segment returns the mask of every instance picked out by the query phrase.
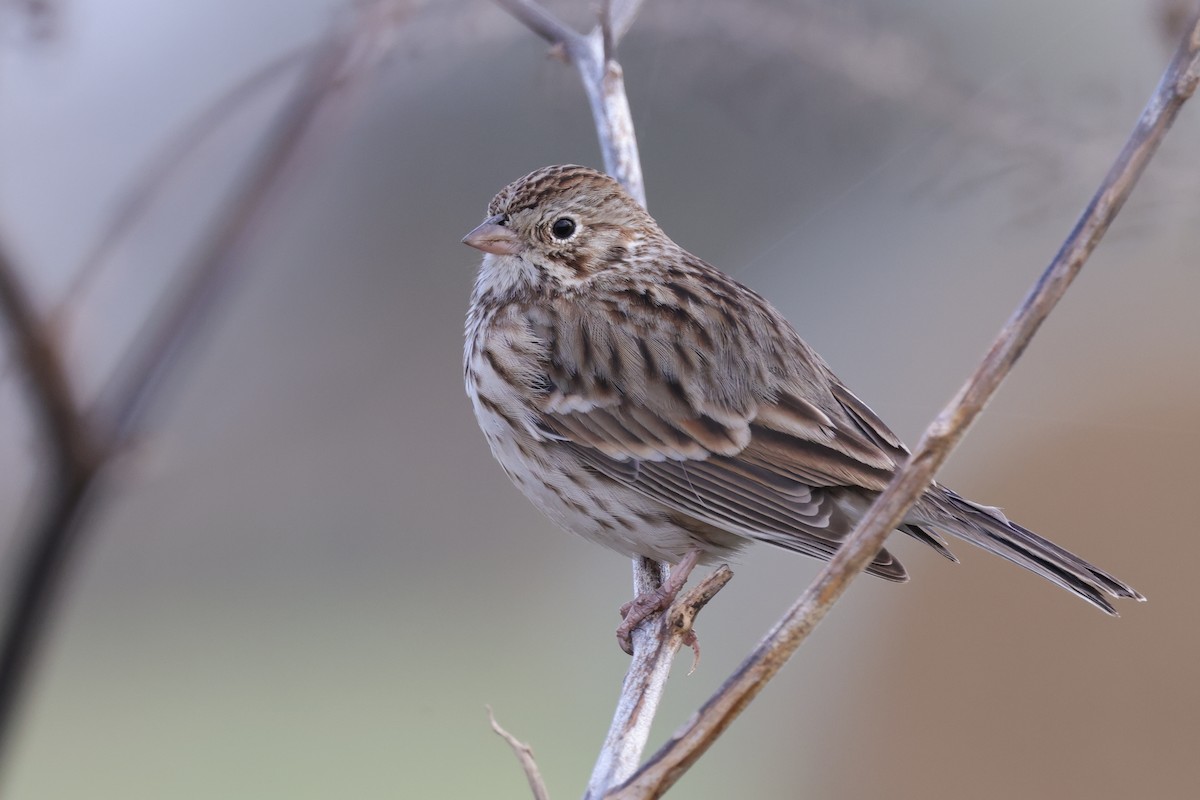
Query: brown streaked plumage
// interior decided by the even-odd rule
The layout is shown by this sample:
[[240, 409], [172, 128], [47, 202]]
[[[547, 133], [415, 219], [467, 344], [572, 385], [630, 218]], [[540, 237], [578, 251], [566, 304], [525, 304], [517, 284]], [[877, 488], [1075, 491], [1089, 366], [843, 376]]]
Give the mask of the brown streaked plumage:
[[[827, 560], [909, 452], [883, 422], [842, 384], [823, 361], [765, 299], [676, 245], [614, 180], [585, 166], [552, 166], [534, 172], [502, 189], [488, 206], [488, 218], [463, 241], [485, 252], [467, 319], [464, 373], [467, 390], [495, 457], [530, 500], [559, 525], [623, 553], [680, 563], [692, 551], [702, 563], [721, 560], [754, 539]], [[1110, 598], [1143, 598], [1128, 585], [987, 508], [933, 483], [900, 528], [954, 561], [938, 532], [951, 534], [1015, 562], [1114, 615]], [[893, 581], [907, 580], [905, 569], [887, 550], [881, 550], [866, 571]]]

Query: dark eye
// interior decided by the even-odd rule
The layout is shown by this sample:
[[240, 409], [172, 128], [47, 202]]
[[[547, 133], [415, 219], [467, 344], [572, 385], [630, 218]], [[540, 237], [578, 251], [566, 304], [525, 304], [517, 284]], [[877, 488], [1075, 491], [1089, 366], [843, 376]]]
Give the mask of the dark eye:
[[551, 233], [556, 239], [565, 240], [571, 237], [574, 233], [576, 229], [576, 223], [570, 218], [564, 217], [556, 220], [551, 227]]

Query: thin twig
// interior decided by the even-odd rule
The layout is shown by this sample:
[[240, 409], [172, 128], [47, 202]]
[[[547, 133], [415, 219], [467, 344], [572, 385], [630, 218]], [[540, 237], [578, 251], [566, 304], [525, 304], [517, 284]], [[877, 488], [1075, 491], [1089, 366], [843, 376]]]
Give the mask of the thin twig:
[[150, 321], [136, 340], [140, 346], [129, 355], [103, 393], [98, 405], [101, 417], [114, 426], [113, 435], [121, 439], [129, 434], [143, 415], [145, 403], [174, 362], [181, 344], [189, 339], [237, 265], [241, 248], [258, 226], [278, 186], [284, 181], [333, 94], [343, 87], [348, 75], [354, 74], [352, 63], [363, 55], [363, 41], [377, 36], [361, 16], [339, 27], [312, 54], [304, 76], [277, 118], [229, 201], [225, 202], [206, 239], [182, 269], [183, 285], [165, 311]]
[[[633, 197], [645, 207], [646, 201], [639, 154], [621, 68], [614, 58], [605, 58], [605, 24], [598, 25], [587, 35], [576, 32], [534, 0], [495, 0], [499, 5], [556, 48], [560, 48], [577, 70], [588, 98], [596, 128], [606, 172], [619, 181]], [[640, 6], [640, 2], [620, 2], [618, 8], [612, 8], [611, 38], [614, 44], [619, 40], [618, 32], [622, 26], [627, 30]]]
[[498, 4], [526, 26], [553, 46], [561, 46], [569, 50], [585, 38], [534, 0], [496, 0]]
[[535, 800], [549, 800], [549, 795], [537, 764], [531, 747], [527, 744], [520, 741], [501, 726], [495, 718], [492, 708], [489, 704], [486, 708], [492, 729], [507, 742], [515, 754], [528, 781]]
[[609, 9], [607, 15], [608, 23], [611, 28], [614, 47], [621, 41], [630, 29], [635, 18], [640, 10], [643, 0], [609, 0]]
[[[633, 775], [639, 766], [649, 738], [650, 730], [669, 677], [674, 658], [683, 639], [675, 639], [661, 622], [667, 614], [651, 616], [632, 632], [633, 652], [616, 706], [610, 727], [596, 760], [585, 795], [585, 800], [595, 800]], [[634, 597], [657, 590], [667, 580], [668, 566], [647, 557], [632, 560]]]
[[868, 511], [828, 565], [743, 664], [694, 717], [661, 748], [628, 783], [606, 796], [612, 800], [659, 798], [703, 754], [790, 657], [875, 554], [918, 497], [927, 489], [935, 474], [1018, 359], [1048, 314], [1054, 308], [1115, 218], [1186, 100], [1193, 94], [1200, 79], [1200, 17], [1194, 15], [1191, 28], [1143, 112], [1133, 133], [1059, 252], [999, 334], [973, 375], [926, 431], [909, 460]]
[[85, 421], [79, 413], [75, 397], [51, 325], [41, 318], [21, 282], [18, 270], [12, 260], [4, 243], [0, 241], [0, 311], [10, 330], [15, 359], [22, 368], [32, 400], [31, 406], [40, 419], [44, 437], [51, 449], [53, 474], [57, 478], [71, 475], [97, 460], [96, 445]]
[[171, 140], [149, 164], [132, 186], [116, 204], [116, 208], [102, 234], [84, 258], [63, 295], [58, 302], [54, 317], [59, 325], [65, 323], [65, 316], [96, 277], [116, 246], [158, 197], [164, 185], [179, 172], [179, 168], [216, 129], [260, 92], [298, 64], [311, 53], [312, 45], [303, 45], [282, 54], [229, 89], [184, 126], [179, 134]]
[[[690, 632], [697, 614], [734, 575], [727, 566], [722, 566], [704, 578], [688, 592], [678, 597], [665, 614], [649, 620], [634, 631], [634, 655], [624, 681], [614, 718], [593, 770], [584, 800], [598, 800], [636, 771], [676, 653]], [[643, 566], [657, 565], [653, 560], [644, 559]], [[698, 650], [692, 665], [693, 671], [699, 658]]]

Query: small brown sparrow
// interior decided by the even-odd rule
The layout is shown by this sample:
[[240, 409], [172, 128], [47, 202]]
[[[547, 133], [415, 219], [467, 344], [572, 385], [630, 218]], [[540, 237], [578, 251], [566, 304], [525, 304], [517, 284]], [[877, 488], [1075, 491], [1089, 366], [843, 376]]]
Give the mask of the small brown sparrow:
[[[630, 632], [641, 620], [669, 603], [695, 564], [723, 560], [751, 541], [763, 541], [827, 561], [909, 453], [901, 441], [843, 384], [767, 300], [675, 244], [644, 209], [610, 177], [583, 166], [551, 166], [536, 171], [502, 189], [489, 204], [487, 218], [462, 241], [484, 253], [466, 323], [465, 386], [489, 446], [509, 477], [544, 514], [564, 528], [631, 557], [646, 556], [676, 565], [664, 591], [634, 601], [617, 636], [628, 653]], [[1041, 575], [1112, 615], [1109, 597], [1143, 599], [1135, 589], [1008, 519], [998, 509], [976, 504], [934, 482], [911, 510], [900, 530], [955, 561], [938, 532], [954, 535]], [[903, 566], [882, 548], [866, 571], [895, 582], [908, 580]]]

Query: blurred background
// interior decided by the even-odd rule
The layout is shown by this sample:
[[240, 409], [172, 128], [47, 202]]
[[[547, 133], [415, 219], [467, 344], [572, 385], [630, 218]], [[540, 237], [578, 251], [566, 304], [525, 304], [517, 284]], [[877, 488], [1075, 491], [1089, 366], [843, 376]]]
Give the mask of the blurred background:
[[[528, 797], [516, 760], [486, 724], [484, 704], [534, 749], [554, 797], [579, 796], [606, 730], [626, 663], [611, 634], [631, 587], [628, 561], [551, 527], [493, 464], [461, 387], [461, 328], [478, 255], [459, 243], [502, 185], [545, 163], [600, 161], [578, 78], [529, 32], [485, 0], [398, 3], [390, 49], [327, 117], [270, 201], [129, 453], [114, 466], [30, 688], [1, 789], [8, 798]], [[1114, 621], [1036, 577], [962, 544], [957, 567], [911, 541], [892, 541], [914, 578], [903, 587], [862, 578], [776, 681], [674, 791], [679, 797], [1199, 797], [1200, 695], [1194, 566], [1200, 551], [1192, 502], [1200, 476], [1200, 269], [1200, 109], [1187, 106], [1133, 200], [941, 478], [1120, 576], [1151, 599]], [[649, 0], [621, 49], [652, 211], [675, 240], [772, 299], [851, 387], [910, 442], [952, 394], [1065, 236], [1128, 133], [1173, 50], [1168, 4], [1143, 0], [756, 2]], [[4, 5], [0, 67], [0, 227], [41, 309], [58, 311], [60, 337], [81, 394], [95, 398], [153, 310], [179, 285], [181, 267], [225, 202], [301, 70], [286, 69], [210, 127], [80, 289], [77, 272], [149, 165], [234, 85], [329, 31], [352, 5], [338, 0], [65, 0]], [[817, 562], [760, 546], [735, 565], [736, 578], [699, 619], [705, 657], [693, 676], [681, 657], [655, 726], [655, 747], [722, 681], [818, 570]], [[0, 391], [0, 543], [10, 555], [39, 495], [39, 445], [17, 371], [5, 355]], [[588, 2], [551, 4], [580, 28], [592, 24]]]

